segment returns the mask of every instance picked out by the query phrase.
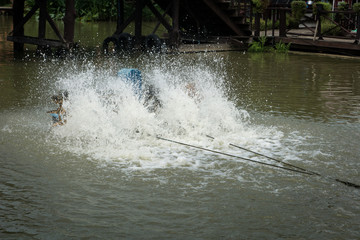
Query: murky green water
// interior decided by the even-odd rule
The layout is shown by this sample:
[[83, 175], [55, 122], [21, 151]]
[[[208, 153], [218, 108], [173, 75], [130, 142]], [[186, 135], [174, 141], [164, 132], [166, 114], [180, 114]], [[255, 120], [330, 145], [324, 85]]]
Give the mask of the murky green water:
[[[360, 184], [359, 170], [360, 110], [360, 60], [327, 56], [290, 54], [286, 55], [258, 55], [233, 52], [169, 55], [139, 54], [135, 57], [105, 57], [98, 54], [96, 48], [107, 35], [112, 33], [114, 25], [83, 23], [78, 26], [78, 40], [89, 43], [95, 51], [72, 59], [37, 58], [30, 56], [18, 61], [12, 58], [12, 45], [4, 41], [6, 33], [11, 27], [8, 17], [0, 16], [0, 233], [1, 239], [210, 239], [355, 239], [359, 237], [360, 191], [333, 180], [337, 178]], [[144, 80], [158, 87], [162, 108], [156, 113], [149, 113], [132, 91], [116, 77], [117, 70], [128, 67], [141, 69]], [[254, 163], [237, 158], [217, 154], [161, 140], [157, 136], [267, 163], [282, 166], [276, 162], [230, 146], [233, 143], [309, 170], [319, 172], [323, 177], [310, 176]], [[68, 112], [68, 122], [65, 126], [51, 128], [51, 117], [45, 112], [56, 107], [50, 100], [51, 95], [63, 89], [69, 90], [69, 100], [64, 106]], [[185, 86], [189, 83], [195, 84], [197, 97], [190, 97]]]

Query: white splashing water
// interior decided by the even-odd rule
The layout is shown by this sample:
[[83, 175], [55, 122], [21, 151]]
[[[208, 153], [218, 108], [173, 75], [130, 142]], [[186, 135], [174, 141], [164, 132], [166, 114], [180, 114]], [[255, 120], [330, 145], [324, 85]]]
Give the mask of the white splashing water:
[[[116, 164], [126, 168], [134, 169], [147, 169], [184, 167], [197, 169], [211, 167], [219, 157], [209, 153], [159, 140], [156, 136], [162, 137], [213, 149], [231, 151], [227, 143], [234, 142], [248, 146], [261, 146], [268, 149], [281, 148], [281, 140], [283, 133], [272, 128], [251, 125], [249, 114], [244, 110], [236, 108], [233, 102], [227, 99], [224, 84], [227, 75], [217, 69], [200, 63], [190, 64], [174, 62], [169, 64], [144, 64], [143, 68], [138, 67], [142, 72], [143, 81], [154, 85], [159, 91], [158, 97], [163, 105], [157, 112], [149, 112], [129, 86], [116, 76], [116, 72], [122, 67], [130, 67], [125, 65], [113, 67], [98, 67], [94, 64], [87, 63], [71, 69], [62, 69], [62, 76], [57, 79], [55, 88], [66, 89], [69, 93], [69, 100], [64, 103], [64, 108], [68, 111], [67, 124], [63, 126], [52, 128], [52, 133], [49, 141], [60, 146], [62, 150], [98, 161]], [[188, 84], [195, 86], [195, 94], [187, 89]], [[209, 139], [206, 135], [215, 136], [215, 140]]]

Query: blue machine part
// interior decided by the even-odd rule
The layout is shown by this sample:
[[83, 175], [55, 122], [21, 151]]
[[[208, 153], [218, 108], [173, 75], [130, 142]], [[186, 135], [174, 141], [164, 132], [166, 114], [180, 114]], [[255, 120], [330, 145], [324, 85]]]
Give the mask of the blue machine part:
[[58, 122], [59, 120], [59, 115], [55, 113], [51, 113], [51, 115], [53, 119], [53, 121]]
[[129, 69], [126, 68], [119, 70], [117, 76], [126, 82], [126, 83], [131, 84], [133, 90], [135, 94], [139, 96], [140, 99], [141, 95], [142, 85], [142, 80], [141, 71], [137, 69]]
[[53, 122], [59, 122], [60, 120], [60, 116], [63, 122], [64, 118], [64, 117], [61, 113], [60, 115], [56, 113], [51, 113], [52, 118]]

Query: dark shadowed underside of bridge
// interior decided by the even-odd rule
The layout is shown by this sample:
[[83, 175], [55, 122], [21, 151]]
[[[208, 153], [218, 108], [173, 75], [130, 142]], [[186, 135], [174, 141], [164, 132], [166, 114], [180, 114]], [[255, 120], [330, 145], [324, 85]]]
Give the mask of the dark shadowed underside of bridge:
[[[246, 18], [246, 13], [249, 17], [250, 8], [250, 4], [244, 1], [218, 0], [184, 0], [179, 2], [179, 27], [183, 34], [188, 37], [201, 35], [204, 36], [237, 36], [235, 35], [250, 36], [252, 31], [249, 31], [249, 25], [248, 18]], [[166, 10], [170, 1], [166, 0], [155, 0], [154, 2], [158, 4], [162, 9]]]

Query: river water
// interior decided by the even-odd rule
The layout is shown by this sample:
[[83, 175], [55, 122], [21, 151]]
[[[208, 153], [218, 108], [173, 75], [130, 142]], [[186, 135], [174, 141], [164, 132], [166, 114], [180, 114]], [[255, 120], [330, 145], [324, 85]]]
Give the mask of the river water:
[[[254, 54], [235, 52], [160, 55], [140, 54], [130, 57], [111, 57], [98, 54], [102, 39], [111, 34], [114, 24], [77, 23], [78, 41], [88, 40], [93, 49], [71, 58], [34, 57], [32, 53], [20, 60], [12, 59], [12, 45], [4, 40], [11, 26], [9, 17], [0, 16], [0, 154], [0, 239], [360, 239], [360, 190], [335, 181], [336, 177], [359, 185], [360, 153], [360, 59], [308, 54]], [[123, 68], [136, 68], [141, 69], [143, 80], [157, 87], [162, 107], [155, 113], [148, 111], [130, 87], [116, 77], [117, 71]], [[283, 167], [280, 163], [230, 145], [235, 144], [296, 166], [317, 172], [322, 177], [290, 171], [163, 140], [158, 137]], [[63, 104], [68, 113], [66, 126], [52, 127], [51, 117], [45, 112], [56, 108], [49, 98], [63, 89], [69, 91], [69, 99]], [[187, 84], [193, 85], [195, 91], [188, 94]]]

